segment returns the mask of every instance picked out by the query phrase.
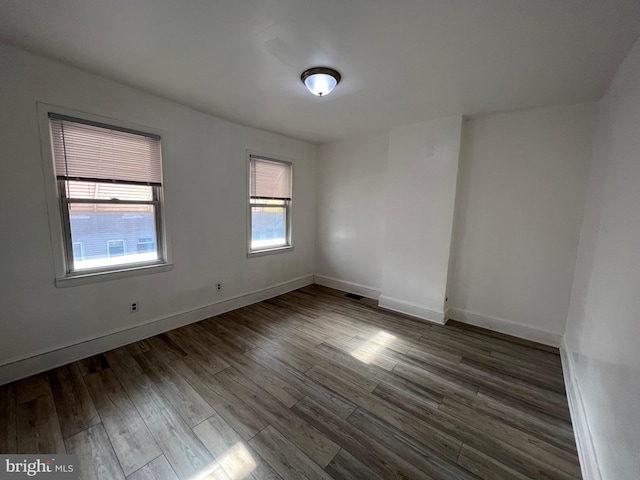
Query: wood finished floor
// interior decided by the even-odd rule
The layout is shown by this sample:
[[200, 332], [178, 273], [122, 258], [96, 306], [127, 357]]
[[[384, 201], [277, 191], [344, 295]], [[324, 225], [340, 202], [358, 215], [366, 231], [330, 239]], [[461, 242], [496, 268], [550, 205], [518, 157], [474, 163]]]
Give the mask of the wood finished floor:
[[0, 387], [0, 453], [78, 453], [82, 479], [202, 479], [368, 479], [580, 479], [580, 470], [568, 411], [558, 350], [450, 321], [447, 326], [428, 325], [375, 307], [372, 300], [347, 298], [342, 292], [314, 285], [254, 305], [175, 330]]

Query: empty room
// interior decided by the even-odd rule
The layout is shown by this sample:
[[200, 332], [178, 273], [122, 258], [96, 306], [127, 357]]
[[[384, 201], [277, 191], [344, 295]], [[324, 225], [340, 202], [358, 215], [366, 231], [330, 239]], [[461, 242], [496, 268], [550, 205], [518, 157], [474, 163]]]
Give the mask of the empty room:
[[0, 12], [0, 479], [410, 479], [537, 479], [634, 480], [640, 477], [640, 148], [640, 1], [522, 0], [131, 1], [2, 0]]

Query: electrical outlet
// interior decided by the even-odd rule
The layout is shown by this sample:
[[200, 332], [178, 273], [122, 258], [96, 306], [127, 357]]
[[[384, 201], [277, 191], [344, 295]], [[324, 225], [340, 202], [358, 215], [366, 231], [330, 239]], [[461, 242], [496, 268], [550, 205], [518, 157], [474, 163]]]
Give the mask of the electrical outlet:
[[217, 282], [216, 285], [216, 291], [219, 292], [222, 290], [222, 282]]
[[131, 302], [130, 305], [130, 313], [134, 313], [138, 311], [138, 302]]

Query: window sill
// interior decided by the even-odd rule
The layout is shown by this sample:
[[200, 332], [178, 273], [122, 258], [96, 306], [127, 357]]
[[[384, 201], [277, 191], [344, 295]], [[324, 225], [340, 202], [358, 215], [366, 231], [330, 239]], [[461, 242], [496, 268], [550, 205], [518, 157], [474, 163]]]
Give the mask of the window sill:
[[60, 278], [56, 278], [55, 285], [58, 288], [64, 288], [114, 280], [136, 276], [160, 273], [169, 271], [173, 269], [173, 264], [163, 264], [149, 265], [130, 268], [124, 268], [119, 270], [115, 270], [82, 274], [75, 274]]
[[256, 257], [274, 254], [281, 253], [294, 250], [294, 247], [289, 245], [290, 246], [279, 247], [267, 249], [252, 251], [248, 252], [247, 255], [248, 258]]

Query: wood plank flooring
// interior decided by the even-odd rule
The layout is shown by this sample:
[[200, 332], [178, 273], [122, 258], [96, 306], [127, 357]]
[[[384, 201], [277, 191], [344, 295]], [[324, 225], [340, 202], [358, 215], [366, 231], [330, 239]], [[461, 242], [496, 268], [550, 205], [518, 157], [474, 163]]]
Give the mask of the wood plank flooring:
[[377, 308], [372, 300], [347, 298], [343, 292], [314, 285], [0, 387], [0, 453], [78, 453], [82, 479], [367, 479], [576, 479], [581, 477], [557, 349], [451, 321], [445, 326], [433, 325]]

